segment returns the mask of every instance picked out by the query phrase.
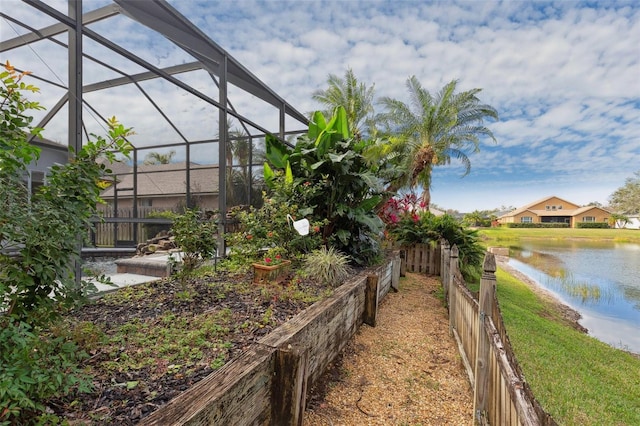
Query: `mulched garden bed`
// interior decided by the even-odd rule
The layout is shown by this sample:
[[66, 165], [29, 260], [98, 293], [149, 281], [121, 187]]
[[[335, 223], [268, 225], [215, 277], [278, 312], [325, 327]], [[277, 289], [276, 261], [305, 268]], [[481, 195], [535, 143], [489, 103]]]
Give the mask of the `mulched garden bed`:
[[47, 405], [56, 414], [74, 424], [107, 425], [133, 425], [215, 370], [236, 357], [252, 344], [315, 302], [329, 295], [332, 290], [309, 280], [302, 280], [290, 275], [276, 282], [257, 285], [252, 283], [250, 274], [231, 275], [222, 271], [208, 276], [182, 282], [173, 278], [117, 290], [70, 313], [65, 322], [55, 333], [61, 334], [68, 333], [89, 356], [82, 365], [93, 378], [94, 391], [88, 394], [75, 393], [64, 398], [47, 401]]

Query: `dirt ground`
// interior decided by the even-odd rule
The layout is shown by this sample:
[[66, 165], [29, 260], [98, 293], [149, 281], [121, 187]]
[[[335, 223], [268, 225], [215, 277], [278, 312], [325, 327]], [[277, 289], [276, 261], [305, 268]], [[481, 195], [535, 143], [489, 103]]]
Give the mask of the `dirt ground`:
[[415, 274], [408, 274], [401, 280], [399, 293], [390, 292], [381, 303], [375, 328], [363, 325], [317, 386], [311, 390], [304, 421], [306, 426], [371, 425], [468, 425], [472, 423], [473, 394], [454, 339], [448, 332], [447, 312], [437, 295], [441, 287], [436, 278]]

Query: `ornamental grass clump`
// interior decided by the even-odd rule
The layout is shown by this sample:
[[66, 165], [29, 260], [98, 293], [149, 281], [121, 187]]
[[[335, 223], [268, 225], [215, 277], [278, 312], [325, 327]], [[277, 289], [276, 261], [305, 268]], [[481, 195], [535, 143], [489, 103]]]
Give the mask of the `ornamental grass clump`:
[[332, 247], [329, 248], [324, 247], [313, 251], [306, 256], [304, 263], [304, 270], [310, 278], [317, 280], [326, 285], [330, 285], [335, 287], [341, 284], [353, 271], [349, 264], [349, 256], [346, 255], [336, 250]]

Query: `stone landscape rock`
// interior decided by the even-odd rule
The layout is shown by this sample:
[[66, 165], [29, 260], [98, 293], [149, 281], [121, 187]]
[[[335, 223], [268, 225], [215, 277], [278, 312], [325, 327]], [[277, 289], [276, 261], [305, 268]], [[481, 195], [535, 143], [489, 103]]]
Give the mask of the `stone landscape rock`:
[[177, 245], [175, 243], [175, 237], [171, 233], [171, 231], [161, 231], [152, 238], [143, 243], [138, 244], [136, 248], [136, 256], [144, 256], [150, 254], [156, 253], [160, 251], [169, 251], [177, 248]]

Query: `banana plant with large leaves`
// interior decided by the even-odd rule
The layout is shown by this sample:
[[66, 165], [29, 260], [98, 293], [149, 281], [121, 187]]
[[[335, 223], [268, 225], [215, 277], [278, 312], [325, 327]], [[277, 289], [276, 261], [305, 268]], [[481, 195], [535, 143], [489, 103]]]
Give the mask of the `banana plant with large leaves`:
[[384, 224], [376, 214], [375, 207], [380, 203], [383, 186], [376, 172], [381, 168], [367, 160], [364, 153], [378, 142], [374, 140], [361, 140], [353, 138], [349, 131], [346, 113], [344, 107], [338, 107], [328, 122], [320, 111], [314, 113], [306, 135], [300, 137], [293, 148], [269, 134], [266, 139], [266, 162], [264, 168], [264, 179], [273, 196], [280, 201], [298, 205], [300, 216], [310, 216], [317, 221], [327, 219], [328, 223], [322, 230], [324, 242], [348, 254], [357, 264], [370, 264], [380, 255], [379, 240]]

